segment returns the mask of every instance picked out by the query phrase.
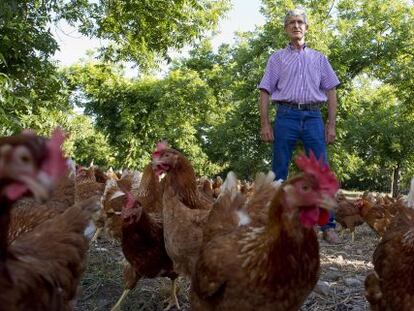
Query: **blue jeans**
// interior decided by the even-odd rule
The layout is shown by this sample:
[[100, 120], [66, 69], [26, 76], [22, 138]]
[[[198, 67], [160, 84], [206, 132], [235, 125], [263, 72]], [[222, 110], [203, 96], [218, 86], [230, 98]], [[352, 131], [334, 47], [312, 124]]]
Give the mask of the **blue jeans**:
[[[294, 148], [295, 149], [298, 140], [302, 141], [306, 153], [308, 156], [311, 149], [318, 159], [322, 157], [324, 163], [328, 164], [327, 157], [327, 153], [325, 141], [325, 129], [320, 110], [300, 110], [283, 106], [278, 106], [273, 129], [275, 140], [273, 146], [273, 154], [272, 169], [276, 176], [276, 180], [282, 179], [286, 181], [288, 174], [288, 170]], [[332, 213], [329, 222], [320, 229], [323, 231], [330, 228], [335, 228], [335, 217]]]

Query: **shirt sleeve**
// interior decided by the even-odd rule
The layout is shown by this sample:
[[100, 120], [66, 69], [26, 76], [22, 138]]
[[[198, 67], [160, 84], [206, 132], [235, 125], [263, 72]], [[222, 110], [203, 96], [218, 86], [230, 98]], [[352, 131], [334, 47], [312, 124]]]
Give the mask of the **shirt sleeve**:
[[259, 85], [258, 84], [258, 89], [262, 89], [268, 92], [268, 94], [272, 95], [276, 88], [277, 83], [279, 79], [279, 68], [277, 60], [277, 54], [273, 54], [269, 59], [266, 67], [265, 72]]
[[321, 83], [320, 88], [325, 91], [331, 90], [332, 89], [336, 87], [340, 84], [340, 82], [326, 56], [322, 55], [321, 66]]

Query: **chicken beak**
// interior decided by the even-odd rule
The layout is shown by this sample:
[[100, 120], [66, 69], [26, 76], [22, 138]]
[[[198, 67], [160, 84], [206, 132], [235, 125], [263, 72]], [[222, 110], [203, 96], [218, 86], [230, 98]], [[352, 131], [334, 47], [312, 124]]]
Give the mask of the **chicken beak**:
[[53, 183], [52, 183], [50, 178], [45, 174], [40, 174], [36, 177], [33, 177], [28, 175], [24, 175], [19, 177], [18, 180], [27, 186], [27, 187], [33, 194], [35, 198], [38, 202], [43, 203], [48, 200], [50, 196], [53, 189], [52, 190]]
[[337, 201], [330, 195], [326, 194], [322, 194], [322, 196], [319, 207], [329, 211], [335, 209], [337, 205]]

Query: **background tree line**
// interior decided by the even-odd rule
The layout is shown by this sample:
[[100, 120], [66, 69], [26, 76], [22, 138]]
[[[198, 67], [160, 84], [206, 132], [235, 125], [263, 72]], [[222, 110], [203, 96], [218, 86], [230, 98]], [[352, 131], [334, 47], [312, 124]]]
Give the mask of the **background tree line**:
[[[157, 140], [165, 139], [189, 156], [199, 174], [211, 176], [233, 170], [242, 178], [252, 178], [256, 172], [270, 169], [271, 148], [260, 141], [257, 86], [269, 55], [287, 44], [283, 28], [283, 18], [286, 10], [294, 6], [292, 1], [262, 1], [262, 11], [267, 23], [251, 32], [239, 34], [234, 45], [223, 45], [215, 52], [209, 40], [210, 31], [215, 29], [219, 20], [230, 8], [230, 0], [170, 0], [148, 1], [137, 0], [93, 1], [6, 1], [0, 3], [0, 109], [1, 135], [10, 134], [28, 126], [46, 134], [57, 124], [63, 124], [70, 134], [66, 149], [76, 161], [87, 165], [90, 161], [102, 166], [141, 168], [148, 160]], [[412, 4], [404, 0], [364, 0], [358, 1], [340, 0], [336, 1], [296, 1], [294, 5], [301, 5], [307, 9], [310, 23], [307, 41], [310, 46], [326, 54], [340, 79], [337, 141], [329, 150], [331, 164], [341, 180], [343, 187], [349, 189], [388, 191], [393, 185], [395, 194], [405, 189], [414, 173], [413, 143], [414, 132], [413, 85], [414, 69], [412, 48], [414, 12]], [[50, 58], [59, 47], [50, 32], [50, 25], [63, 19], [78, 28], [81, 33], [104, 40], [105, 44], [98, 52], [98, 57], [68, 68], [59, 68]], [[136, 79], [126, 78], [120, 64], [124, 61], [133, 62], [140, 74]], [[170, 52], [186, 45], [192, 46], [188, 57], [173, 60]], [[170, 63], [168, 73], [161, 77], [156, 69], [164, 63]], [[84, 114], [75, 113], [75, 108], [83, 108]]]

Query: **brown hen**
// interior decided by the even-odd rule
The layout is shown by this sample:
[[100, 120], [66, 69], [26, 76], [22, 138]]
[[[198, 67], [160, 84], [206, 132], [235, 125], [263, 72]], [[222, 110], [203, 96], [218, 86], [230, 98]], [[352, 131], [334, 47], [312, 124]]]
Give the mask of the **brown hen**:
[[[272, 191], [273, 195], [271, 201], [263, 201], [263, 206], [270, 205], [267, 223], [260, 226], [250, 226], [246, 211], [251, 201], [245, 202], [241, 194], [226, 190], [218, 199], [209, 218], [205, 231], [209, 230], [209, 234], [204, 236], [204, 240], [192, 279], [191, 303], [193, 310], [256, 310], [289, 311], [298, 310], [312, 290], [318, 280], [320, 266], [318, 241], [313, 226], [317, 223], [327, 223], [328, 212], [319, 208], [332, 208], [335, 203], [334, 195], [338, 188], [338, 183], [328, 168], [319, 168], [319, 162], [313, 157], [311, 161], [302, 157], [297, 162], [303, 171], [301, 175], [291, 178], [276, 190], [268, 185], [257, 189], [251, 200], [256, 196], [269, 197], [264, 191]], [[209, 229], [210, 225], [217, 229]]]
[[410, 311], [414, 310], [414, 210], [406, 208], [397, 215], [391, 222], [388, 229], [384, 234], [381, 241], [374, 252], [373, 261], [375, 272], [368, 275], [365, 282], [365, 295], [371, 306], [371, 310], [376, 311]]
[[371, 227], [371, 229], [381, 237], [384, 235], [391, 223], [393, 218], [406, 208], [405, 207], [402, 201], [396, 201], [388, 202], [381, 199], [375, 201], [367, 199], [361, 198], [356, 201], [355, 204], [360, 210], [361, 215], [366, 223]]
[[90, 219], [90, 214], [97, 206], [96, 200], [85, 202], [86, 206], [75, 206], [35, 227], [28, 233], [17, 236], [9, 245], [8, 236], [10, 213], [13, 203], [23, 196], [32, 194], [39, 200], [44, 201], [49, 197], [51, 188], [65, 171], [65, 162], [60, 147], [63, 141], [63, 136], [56, 131], [50, 140], [46, 140], [32, 134], [23, 134], [0, 139], [0, 301], [0, 310], [72, 310], [80, 278], [84, 269], [88, 242], [84, 234]]
[[182, 154], [176, 150], [168, 147], [163, 144], [158, 144], [157, 149], [153, 154], [153, 165], [158, 174], [166, 173], [163, 182], [163, 218], [165, 245], [167, 252], [174, 264], [174, 270], [178, 273], [187, 276], [191, 276], [198, 255], [202, 240], [202, 227], [206, 220], [213, 203], [214, 199], [203, 192], [197, 189], [197, 183], [195, 173], [190, 161]]
[[122, 233], [122, 223], [121, 212], [125, 202], [125, 195], [121, 190], [121, 188], [130, 190], [132, 192], [138, 188], [141, 178], [141, 174], [137, 171], [124, 171], [120, 178], [109, 178], [106, 182], [105, 189], [101, 199], [102, 205], [101, 216], [103, 219], [99, 223], [98, 230], [95, 238], [97, 237], [100, 231], [104, 229], [108, 236], [115, 241], [121, 241]]
[[350, 230], [353, 243], [355, 239], [355, 227], [364, 224], [364, 219], [362, 218], [360, 209], [354, 203], [354, 202], [346, 198], [344, 194], [340, 193], [337, 196], [336, 220], [341, 226], [341, 233], [346, 229]]
[[144, 278], [153, 278], [159, 276], [169, 277], [172, 281], [171, 297], [167, 309], [175, 305], [179, 308], [176, 292], [176, 281], [177, 275], [173, 269], [173, 264], [166, 251], [164, 240], [161, 195], [161, 187], [158, 178], [152, 169], [152, 165], [147, 165], [143, 172], [141, 181], [137, 190], [133, 194], [130, 187], [136, 183], [134, 182], [129, 185], [125, 183], [118, 185], [122, 191], [127, 193], [117, 198], [123, 198], [124, 202], [122, 209], [122, 232], [121, 236], [122, 248], [126, 261], [124, 268], [124, 292], [112, 310], [120, 310], [120, 306], [127, 295], [136, 285], [139, 279]]

